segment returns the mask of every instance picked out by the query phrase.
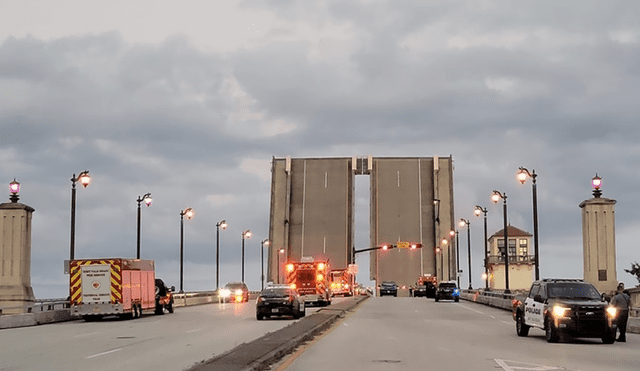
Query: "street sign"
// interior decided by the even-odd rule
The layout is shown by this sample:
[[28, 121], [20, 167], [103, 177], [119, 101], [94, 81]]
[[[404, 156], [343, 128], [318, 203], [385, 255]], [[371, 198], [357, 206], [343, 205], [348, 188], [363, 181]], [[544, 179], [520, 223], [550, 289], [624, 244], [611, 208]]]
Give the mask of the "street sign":
[[348, 272], [351, 274], [357, 274], [358, 272], [358, 265], [356, 264], [348, 264]]

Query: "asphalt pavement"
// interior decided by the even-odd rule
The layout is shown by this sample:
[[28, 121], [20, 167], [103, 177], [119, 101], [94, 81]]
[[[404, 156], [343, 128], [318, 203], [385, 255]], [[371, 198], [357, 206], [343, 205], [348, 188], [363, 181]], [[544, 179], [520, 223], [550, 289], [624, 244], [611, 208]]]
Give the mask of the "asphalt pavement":
[[312, 339], [330, 326], [349, 311], [354, 311], [359, 304], [368, 298], [368, 296], [350, 298], [344, 301], [322, 308], [316, 312], [294, 322], [290, 325], [277, 331], [269, 333], [251, 342], [242, 344], [223, 354], [200, 363], [188, 369], [190, 371], [264, 370], [286, 355], [292, 352], [300, 345]]

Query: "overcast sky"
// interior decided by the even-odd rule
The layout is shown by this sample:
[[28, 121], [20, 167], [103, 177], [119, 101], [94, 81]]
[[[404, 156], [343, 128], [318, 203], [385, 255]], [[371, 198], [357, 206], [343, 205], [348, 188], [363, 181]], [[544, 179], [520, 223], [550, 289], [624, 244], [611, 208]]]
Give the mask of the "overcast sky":
[[[507, 193], [510, 223], [533, 233], [531, 182], [521, 186], [514, 177], [520, 165], [536, 170], [538, 181], [541, 277], [583, 277], [580, 202], [591, 197], [590, 179], [597, 173], [603, 178], [603, 196], [616, 199], [617, 277], [631, 287], [638, 281], [623, 270], [640, 259], [637, 240], [640, 234], [640, 133], [639, 116], [640, 56], [640, 6], [637, 2], [565, 1], [186, 1], [0, 1], [0, 182], [10, 183], [15, 177], [22, 185], [20, 201], [34, 207], [32, 243], [32, 285], [37, 298], [67, 297], [69, 279], [63, 272], [63, 261], [69, 258], [71, 176], [88, 169], [93, 180], [89, 187], [77, 191], [76, 258], [136, 257], [136, 198], [150, 191], [155, 203], [142, 211], [142, 258], [156, 260], [157, 274], [171, 285], [179, 286], [180, 210], [194, 207], [196, 218], [185, 222], [185, 291], [215, 289], [215, 223], [225, 218], [230, 226], [220, 233], [222, 283], [240, 279], [242, 231], [249, 228], [255, 235], [246, 242], [246, 281], [253, 291], [260, 288], [260, 241], [267, 237], [270, 195], [270, 162], [273, 156], [454, 156], [455, 217], [471, 219], [473, 286], [481, 286], [483, 221], [472, 214], [476, 203], [489, 208], [489, 235], [502, 228], [502, 207], [488, 200], [493, 188]], [[368, 177], [357, 177], [356, 246], [368, 245]], [[368, 283], [368, 261], [359, 256], [360, 281]], [[466, 245], [466, 228], [460, 232], [461, 247]], [[461, 249], [461, 266], [466, 267], [466, 249]]]

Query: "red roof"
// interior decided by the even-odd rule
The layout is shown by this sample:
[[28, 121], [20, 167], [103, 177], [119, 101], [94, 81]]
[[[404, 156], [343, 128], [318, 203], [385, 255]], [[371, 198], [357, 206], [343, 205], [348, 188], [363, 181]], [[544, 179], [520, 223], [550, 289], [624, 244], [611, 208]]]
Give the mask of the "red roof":
[[[532, 234], [510, 225], [507, 226], [507, 231], [508, 237], [530, 237], [533, 235]], [[490, 238], [499, 238], [504, 236], [504, 228], [503, 228], [493, 234]]]

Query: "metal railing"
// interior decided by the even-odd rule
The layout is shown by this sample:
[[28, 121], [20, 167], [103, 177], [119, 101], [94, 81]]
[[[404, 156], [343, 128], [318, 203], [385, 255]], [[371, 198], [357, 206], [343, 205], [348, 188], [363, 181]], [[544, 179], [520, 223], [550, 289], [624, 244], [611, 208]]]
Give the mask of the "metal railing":
[[[535, 255], [509, 255], [509, 264], [535, 264]], [[505, 264], [505, 257], [500, 255], [489, 255], [487, 258], [487, 264]]]

